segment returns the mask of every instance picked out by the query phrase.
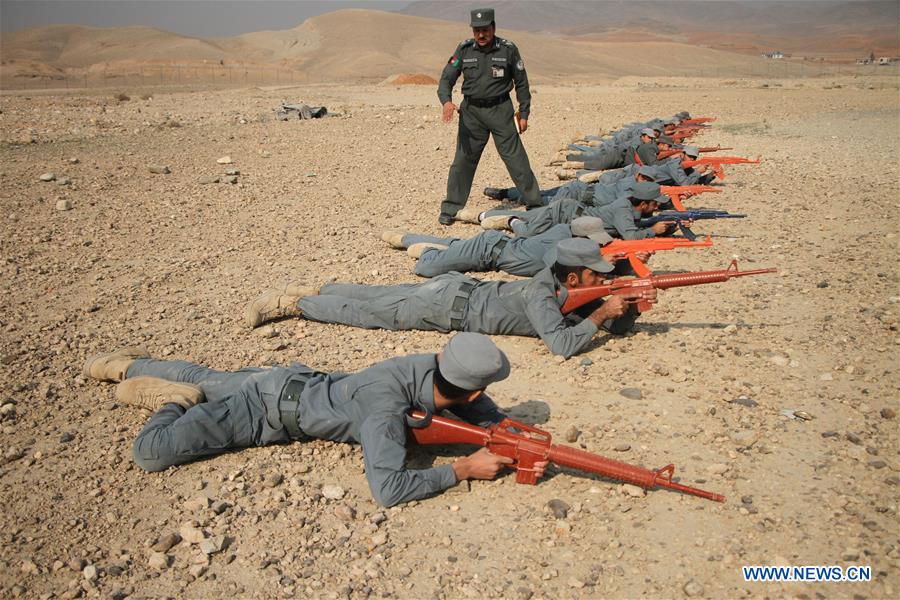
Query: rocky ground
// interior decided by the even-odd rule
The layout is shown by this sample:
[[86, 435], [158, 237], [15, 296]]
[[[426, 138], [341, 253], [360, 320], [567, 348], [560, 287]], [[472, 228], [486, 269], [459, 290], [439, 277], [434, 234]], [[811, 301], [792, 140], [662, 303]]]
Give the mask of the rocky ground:
[[[294, 320], [251, 331], [242, 323], [246, 304], [268, 286], [294, 279], [388, 283], [412, 281], [411, 260], [376, 237], [389, 226], [438, 233], [436, 217], [455, 143], [455, 127], [442, 125], [433, 87], [344, 86], [206, 91], [113, 90], [103, 95], [0, 95], [0, 270], [0, 374], [0, 597], [94, 597], [553, 598], [694, 596], [707, 597], [888, 598], [898, 594], [897, 301], [898, 105], [895, 79], [731, 81], [671, 79], [652, 85], [628, 79], [609, 86], [535, 87], [534, 112], [525, 141], [541, 185], [555, 185], [554, 167], [545, 166], [565, 139], [684, 109], [720, 119], [698, 142], [736, 147], [732, 154], [764, 157], [761, 165], [729, 168], [723, 193], [694, 203], [750, 214], [749, 219], [704, 223], [695, 229], [716, 234], [713, 248], [659, 254], [651, 263], [657, 271], [719, 269], [736, 256], [742, 268], [778, 267], [778, 274], [668, 292], [628, 337], [599, 336], [588, 352], [565, 362], [554, 357], [534, 338], [495, 338], [514, 363], [513, 377], [493, 387], [493, 398], [513, 416], [547, 429], [561, 441], [649, 468], [675, 463], [683, 482], [726, 494], [724, 505], [661, 490], [647, 493], [558, 468], [536, 486], [516, 486], [513, 476], [461, 486], [430, 500], [383, 510], [369, 498], [358, 448], [321, 442], [245, 450], [158, 474], [144, 474], [130, 462], [131, 442], [148, 416], [114, 401], [113, 386], [84, 380], [79, 371], [86, 356], [123, 345], [145, 344], [156, 356], [190, 359], [223, 369], [298, 361], [326, 370], [354, 370], [397, 354], [437, 351], [448, 337], [437, 333], [369, 331]], [[872, 565], [870, 583], [748, 583], [739, 567], [761, 565]], [[334, 116], [322, 120], [277, 122], [273, 110], [283, 100], [326, 105]], [[501, 161], [489, 148], [478, 173], [471, 204], [492, 207], [477, 190], [509, 181]], [[412, 466], [452, 461], [453, 451], [416, 451]], [[477, 227], [459, 224], [452, 234], [475, 235]]]

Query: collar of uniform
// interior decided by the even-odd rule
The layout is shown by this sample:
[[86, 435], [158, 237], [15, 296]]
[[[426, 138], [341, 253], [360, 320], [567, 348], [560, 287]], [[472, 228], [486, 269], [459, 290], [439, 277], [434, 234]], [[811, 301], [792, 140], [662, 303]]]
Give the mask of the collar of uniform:
[[553, 273], [552, 266], [549, 266], [536, 274], [532, 279], [533, 282], [540, 285], [549, 285], [552, 289], [557, 302], [561, 308], [568, 296], [568, 291], [559, 281]]
[[434, 355], [434, 369], [428, 371], [422, 380], [422, 386], [417, 397], [414, 401], [415, 405], [409, 408], [414, 409], [419, 409], [426, 413], [425, 419], [414, 419], [408, 414], [405, 415], [407, 426], [413, 428], [421, 428], [430, 424], [432, 416], [435, 414], [436, 410], [434, 398], [434, 385], [433, 381], [434, 371], [438, 368], [437, 355]]

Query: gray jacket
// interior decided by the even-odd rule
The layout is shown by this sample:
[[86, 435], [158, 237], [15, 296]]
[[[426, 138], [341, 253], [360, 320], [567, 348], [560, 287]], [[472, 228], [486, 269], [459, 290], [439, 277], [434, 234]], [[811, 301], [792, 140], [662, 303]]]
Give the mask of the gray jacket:
[[[434, 414], [433, 375], [437, 367], [436, 354], [423, 354], [389, 359], [353, 374], [334, 373], [328, 374], [319, 373], [307, 381], [300, 398], [298, 420], [302, 432], [312, 437], [341, 442], [357, 442], [362, 446], [367, 480], [374, 498], [380, 504], [388, 506], [433, 495], [458, 483], [450, 464], [419, 470], [407, 470], [405, 466], [406, 456], [407, 426], [424, 425], [407, 417], [408, 410], [417, 409]], [[501, 422], [504, 416], [488, 396], [483, 394], [472, 403], [452, 408], [452, 412], [465, 421], [483, 426]]]
[[545, 268], [529, 280], [509, 282], [479, 282], [472, 291], [469, 300], [463, 329], [487, 334], [533, 336], [540, 337], [552, 353], [568, 358], [580, 352], [592, 339], [599, 328], [591, 320], [574, 313], [563, 315], [560, 310], [567, 297], [566, 290], [559, 283], [549, 268]]

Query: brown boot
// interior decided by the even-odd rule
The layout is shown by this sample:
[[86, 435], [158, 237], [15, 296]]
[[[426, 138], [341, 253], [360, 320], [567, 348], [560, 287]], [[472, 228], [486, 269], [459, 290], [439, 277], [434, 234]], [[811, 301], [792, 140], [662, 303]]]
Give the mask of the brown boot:
[[492, 216], [487, 216], [481, 220], [481, 225], [483, 229], [494, 230], [510, 230], [509, 221], [515, 215], [494, 215]]
[[473, 208], [465, 208], [456, 213], [456, 218], [457, 220], [475, 224], [479, 223], [479, 216], [481, 211], [477, 209]]
[[387, 243], [394, 248], [401, 249], [405, 248], [402, 240], [405, 235], [407, 235], [407, 232], [400, 230], [389, 230], [383, 232], [380, 237], [381, 240]]
[[408, 256], [417, 259], [421, 256], [426, 249], [432, 248], [440, 250], [447, 250], [449, 246], [441, 244], [428, 242], [421, 242], [410, 245], [407, 251]]
[[87, 359], [83, 367], [83, 376], [104, 381], [118, 382], [125, 380], [127, 369], [136, 358], [150, 358], [150, 354], [143, 348], [130, 347], [120, 349], [113, 352], [94, 356]]
[[187, 409], [203, 401], [204, 393], [200, 387], [192, 384], [172, 382], [151, 376], [139, 376], [122, 381], [116, 388], [116, 397], [121, 403], [146, 409], [154, 412], [158, 410], [164, 405], [170, 403], [177, 404]]
[[298, 300], [303, 297], [319, 295], [318, 288], [306, 285], [300, 281], [294, 281], [287, 284], [282, 291], [283, 294], [289, 296], [297, 296]]
[[293, 316], [299, 317], [302, 313], [296, 305], [301, 296], [297, 295], [288, 295], [279, 290], [271, 290], [266, 292], [253, 301], [247, 310], [246, 317], [248, 325], [255, 328], [264, 323], [275, 319]]

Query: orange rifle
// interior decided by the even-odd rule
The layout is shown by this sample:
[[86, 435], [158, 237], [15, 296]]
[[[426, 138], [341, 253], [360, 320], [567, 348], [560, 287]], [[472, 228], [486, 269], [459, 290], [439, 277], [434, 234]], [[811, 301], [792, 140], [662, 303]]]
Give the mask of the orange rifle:
[[678, 248], [703, 247], [712, 247], [711, 235], [704, 240], [700, 242], [678, 237], [658, 237], [635, 240], [615, 240], [600, 248], [601, 254], [608, 262], [612, 262], [624, 259], [628, 260], [636, 274], [640, 277], [646, 277], [652, 274], [645, 264], [637, 257], [637, 253], [650, 253], [661, 250], [670, 250]]
[[703, 117], [698, 117], [687, 119], [680, 121], [679, 125], [696, 125], [704, 123], [716, 121], [716, 117], [702, 116]]
[[722, 188], [704, 185], [689, 185], [687, 186], [660, 186], [660, 190], [661, 194], [669, 196], [672, 203], [677, 211], [687, 211], [683, 204], [683, 200], [687, 197], [706, 192], [715, 193], [722, 193]]
[[671, 464], [654, 471], [587, 452], [578, 448], [552, 443], [552, 436], [547, 432], [508, 418], [487, 428], [443, 417], [429, 415], [419, 410], [412, 410], [410, 417], [424, 423], [421, 427], [410, 427], [410, 436], [420, 445], [466, 444], [486, 447], [491, 454], [510, 458], [514, 461], [508, 467], [516, 469], [516, 483], [533, 485], [537, 483], [536, 462], [550, 461], [560, 466], [576, 469], [648, 489], [662, 487], [720, 502], [726, 501], [723, 495], [689, 486], [673, 481], [675, 467]]
[[[712, 271], [692, 272], [633, 278], [618, 278], [598, 286], [590, 286], [581, 288], [565, 289], [567, 296], [561, 309], [562, 314], [567, 314], [595, 300], [612, 295], [625, 295], [652, 289], [663, 289], [729, 281], [733, 278], [776, 272], [774, 268], [738, 271], [737, 260], [733, 260], [727, 269]], [[648, 300], [627, 300], [627, 302], [636, 304], [640, 312], [646, 312], [652, 307]]]
[[[673, 148], [668, 150], [658, 152], [657, 156], [657, 160], [663, 160], [683, 151], [683, 148]], [[735, 149], [732, 147], [711, 146], [709, 147], [698, 147], [699, 152], [704, 153], [715, 152], [723, 150], [730, 150]]]
[[682, 162], [683, 168], [688, 168], [700, 165], [707, 165], [711, 166], [716, 176], [720, 179], [725, 179], [725, 173], [722, 165], [727, 164], [760, 164], [760, 157], [754, 160], [742, 157], [728, 156], [712, 156], [710, 157], [704, 157], [693, 160], [687, 160]]

